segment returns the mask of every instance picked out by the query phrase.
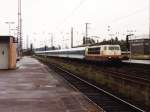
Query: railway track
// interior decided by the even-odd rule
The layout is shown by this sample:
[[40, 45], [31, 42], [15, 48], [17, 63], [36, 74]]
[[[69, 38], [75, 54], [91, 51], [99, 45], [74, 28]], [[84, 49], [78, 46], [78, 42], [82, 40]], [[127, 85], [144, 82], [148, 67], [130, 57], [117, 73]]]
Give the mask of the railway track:
[[139, 82], [141, 82], [150, 83], [150, 77], [149, 73], [150, 73], [149, 67], [150, 67], [149, 65], [144, 65], [128, 64], [122, 63], [112, 64], [114, 63], [110, 64], [109, 63], [103, 64], [95, 62], [87, 62], [87, 63], [92, 65], [94, 67], [100, 67], [98, 68], [104, 72], [109, 73], [110, 73], [123, 76], [124, 77], [129, 79], [136, 80]]
[[121, 73], [119, 74], [124, 76], [125, 75], [131, 78], [135, 78], [135, 79], [139, 80], [143, 81], [141, 80], [148, 82], [150, 82], [150, 74], [149, 76], [150, 71], [148, 71], [144, 69], [139, 71], [138, 68], [137, 68], [133, 70], [128, 70], [128, 68], [123, 68], [125, 69], [120, 68], [116, 68], [112, 67], [114, 68], [105, 68], [112, 72], [117, 73]]
[[62, 67], [55, 64], [49, 64], [47, 65], [56, 71], [54, 72], [57, 72], [65, 79], [74, 86], [80, 91], [85, 94], [85, 95], [99, 106], [105, 110], [107, 112], [145, 112], [145, 111], [131, 104], [108, 92], [88, 82], [83, 79], [82, 79], [79, 77], [78, 77], [72, 73], [69, 72], [63, 69], [62, 68]]
[[137, 76], [129, 75], [125, 73], [114, 71], [109, 69], [107, 70], [108, 69], [104, 69], [101, 71], [107, 74], [112, 76], [112, 77], [121, 79], [132, 83], [141, 85], [142, 86], [149, 86], [150, 88], [150, 80], [148, 79], [142, 78]]
[[[146, 75], [145, 72], [141, 72], [141, 69], [140, 72], [137, 70], [139, 72], [136, 72], [136, 70], [132, 71], [128, 70], [127, 72], [126, 69], [117, 68], [117, 66], [115, 67], [111, 67], [114, 65], [108, 64], [109, 65], [105, 64], [104, 65], [102, 64], [101, 66], [101, 63], [97, 63], [89, 61], [74, 60], [70, 59], [71, 61], [79, 63], [81, 62], [85, 64], [85, 63], [89, 64], [93, 66], [93, 68], [97, 68], [107, 75], [111, 76], [115, 78], [119, 79], [132, 83], [137, 84], [143, 86], [147, 86], [145, 87], [149, 86], [150, 88], [150, 76], [146, 71]], [[144, 69], [143, 71], [145, 71]]]
[[[149, 67], [150, 67], [149, 65], [142, 65], [132, 64], [120, 63], [115, 64], [111, 63], [104, 63], [89, 61], [84, 60], [72, 59], [61, 58], [64, 61], [68, 63], [69, 60], [72, 64], [72, 62], [79, 63], [88, 64], [93, 66], [93, 68], [97, 68], [103, 71], [104, 72], [108, 73], [112, 73], [114, 76], [115, 74], [123, 76], [124, 78], [134, 80], [132, 79], [137, 80], [137, 82], [150, 83], [150, 77], [149, 73], [150, 73]], [[56, 58], [59, 59], [60, 59], [60, 58]], [[55, 57], [54, 59], [56, 59]], [[118, 65], [119, 64], [119, 67]]]

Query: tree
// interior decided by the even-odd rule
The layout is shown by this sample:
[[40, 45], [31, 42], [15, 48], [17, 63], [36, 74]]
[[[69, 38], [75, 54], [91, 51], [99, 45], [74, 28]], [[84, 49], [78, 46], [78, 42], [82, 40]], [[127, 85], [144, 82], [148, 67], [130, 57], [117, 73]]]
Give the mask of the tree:
[[96, 43], [94, 39], [87, 37], [89, 38], [83, 37], [83, 45], [88, 44], [95, 44]]

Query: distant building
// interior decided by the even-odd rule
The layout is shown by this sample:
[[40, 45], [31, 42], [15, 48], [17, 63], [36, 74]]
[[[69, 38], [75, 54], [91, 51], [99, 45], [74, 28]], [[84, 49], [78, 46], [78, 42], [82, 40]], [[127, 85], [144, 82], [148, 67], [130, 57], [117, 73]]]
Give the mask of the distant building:
[[135, 40], [130, 40], [130, 46], [131, 48], [130, 47], [132, 55], [150, 55], [150, 39], [133, 39]]

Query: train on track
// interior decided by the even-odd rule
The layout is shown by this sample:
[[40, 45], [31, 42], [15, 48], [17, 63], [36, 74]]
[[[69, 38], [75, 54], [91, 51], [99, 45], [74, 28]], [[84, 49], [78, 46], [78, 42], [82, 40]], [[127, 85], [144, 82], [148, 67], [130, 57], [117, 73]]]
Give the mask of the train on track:
[[75, 48], [65, 49], [57, 50], [41, 51], [35, 51], [36, 56], [37, 55], [55, 57], [68, 58], [79, 59], [83, 59], [93, 61], [120, 61], [121, 59], [121, 50], [119, 45], [101, 45], [97, 46], [91, 46]]

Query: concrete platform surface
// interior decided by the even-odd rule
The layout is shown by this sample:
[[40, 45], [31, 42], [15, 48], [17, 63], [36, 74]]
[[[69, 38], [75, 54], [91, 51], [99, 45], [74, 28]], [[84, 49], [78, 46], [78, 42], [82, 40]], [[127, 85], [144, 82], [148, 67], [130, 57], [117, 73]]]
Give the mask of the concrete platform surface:
[[62, 79], [58, 76], [57, 77], [56, 73], [49, 69], [44, 65], [35, 59], [29, 57], [25, 57], [18, 63], [19, 67], [19, 68], [15, 70], [4, 70], [0, 71], [0, 112], [99, 112], [103, 111], [87, 99], [84, 95], [72, 88]]
[[141, 64], [150, 65], [150, 60], [135, 60], [131, 59], [133, 60], [127, 60], [122, 62], [130, 63]]

